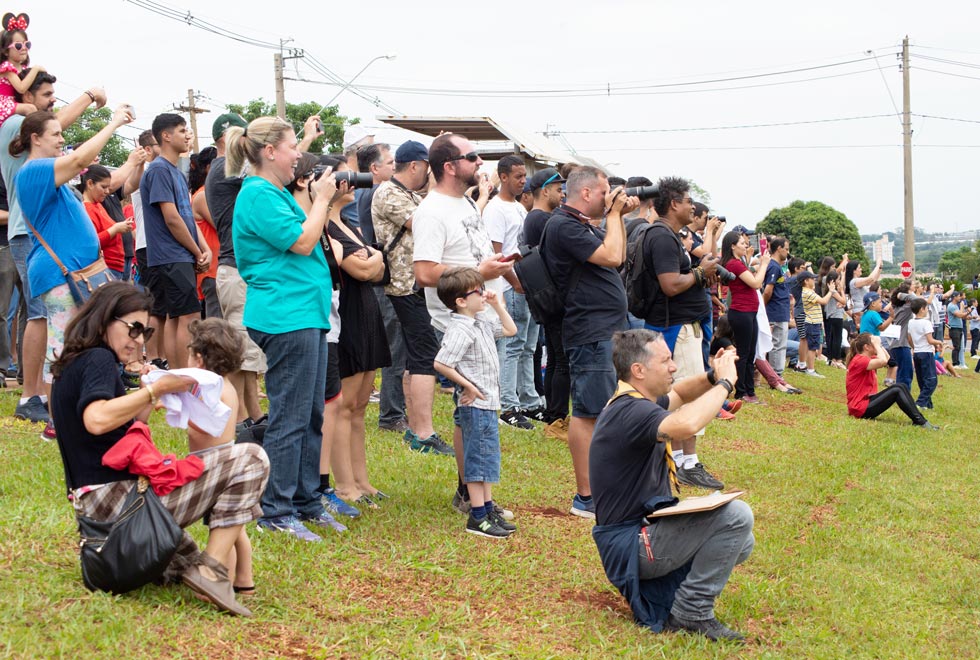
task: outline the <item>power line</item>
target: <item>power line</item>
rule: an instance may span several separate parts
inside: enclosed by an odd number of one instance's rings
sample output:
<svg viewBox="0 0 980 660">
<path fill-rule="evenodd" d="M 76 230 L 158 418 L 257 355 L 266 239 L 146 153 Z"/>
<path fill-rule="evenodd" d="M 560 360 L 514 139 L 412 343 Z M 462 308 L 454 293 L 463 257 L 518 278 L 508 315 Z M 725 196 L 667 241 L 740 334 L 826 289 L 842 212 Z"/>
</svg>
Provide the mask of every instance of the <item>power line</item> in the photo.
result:
<svg viewBox="0 0 980 660">
<path fill-rule="evenodd" d="M 956 122 L 969 123 L 980 124 L 980 120 L 976 120 L 932 115 L 925 114 L 913 113 L 913 117 L 914 116 L 925 118 L 949 121 Z"/>
<path fill-rule="evenodd" d="M 650 129 L 627 129 L 617 130 L 613 129 L 587 130 L 553 131 L 554 134 L 627 134 L 658 133 L 685 132 L 723 130 L 746 129 L 777 127 L 816 124 L 852 121 L 894 117 L 891 113 L 881 114 L 835 118 L 752 124 L 719 126 L 709 127 L 693 127 Z"/>
<path fill-rule="evenodd" d="M 916 67 L 916 71 L 924 71 L 937 74 L 954 77 L 975 80 L 980 80 L 980 77 L 937 70 L 920 67 Z"/>
<path fill-rule="evenodd" d="M 705 146 L 683 147 L 617 147 L 594 149 L 582 149 L 581 152 L 591 153 L 600 152 L 619 152 L 634 151 L 638 152 L 665 151 L 733 151 L 756 150 L 816 150 L 825 149 L 829 150 L 842 149 L 903 148 L 901 144 L 845 144 L 843 145 L 761 145 L 739 146 Z M 941 148 L 956 149 L 965 148 L 969 149 L 980 148 L 980 144 L 971 145 L 957 144 L 918 144 L 915 148 Z"/>
<path fill-rule="evenodd" d="M 980 69 L 980 64 L 973 63 L 934 57 L 923 55 L 918 55 L 917 58 L 918 59 L 962 67 L 976 69 Z"/>
</svg>

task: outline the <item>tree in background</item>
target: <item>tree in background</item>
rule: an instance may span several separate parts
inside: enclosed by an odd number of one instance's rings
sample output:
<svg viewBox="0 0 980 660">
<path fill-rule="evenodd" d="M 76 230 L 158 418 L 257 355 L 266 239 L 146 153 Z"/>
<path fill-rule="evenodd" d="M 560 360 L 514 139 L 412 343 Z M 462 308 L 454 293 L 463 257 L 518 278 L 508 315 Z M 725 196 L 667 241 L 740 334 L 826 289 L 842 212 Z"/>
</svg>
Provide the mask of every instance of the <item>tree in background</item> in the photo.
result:
<svg viewBox="0 0 980 660">
<path fill-rule="evenodd" d="M 97 109 L 88 108 L 83 112 L 79 119 L 63 131 L 66 147 L 80 144 L 88 140 L 96 134 L 110 122 L 114 110 L 108 106 Z M 100 164 L 109 167 L 119 167 L 127 160 L 130 149 L 122 138 L 114 134 L 99 154 Z"/>
<path fill-rule="evenodd" d="M 318 113 L 321 118 L 325 135 L 315 140 L 309 149 L 310 153 L 338 152 L 342 150 L 343 135 L 346 127 L 360 122 L 358 118 L 349 119 L 339 114 L 337 104 L 323 109 L 318 103 L 312 101 L 298 104 L 286 103 L 286 119 L 291 122 L 297 132 L 302 128 L 307 118 Z M 228 111 L 238 113 L 249 122 L 261 116 L 276 116 L 276 105 L 259 98 L 249 101 L 246 105 L 232 104 L 227 105 Z"/>
<path fill-rule="evenodd" d="M 946 277 L 951 275 L 964 282 L 971 282 L 974 275 L 980 273 L 980 239 L 972 247 L 968 245 L 945 252 L 939 260 L 937 270 Z"/>
<path fill-rule="evenodd" d="M 757 225 L 756 230 L 765 234 L 784 236 L 789 240 L 793 255 L 815 263 L 822 257 L 829 255 L 839 260 L 844 253 L 848 254 L 850 259 L 860 261 L 866 273 L 870 265 L 862 244 L 860 234 L 855 224 L 842 213 L 823 203 L 816 201 L 803 202 L 798 200 L 786 207 L 774 209 Z"/>
</svg>

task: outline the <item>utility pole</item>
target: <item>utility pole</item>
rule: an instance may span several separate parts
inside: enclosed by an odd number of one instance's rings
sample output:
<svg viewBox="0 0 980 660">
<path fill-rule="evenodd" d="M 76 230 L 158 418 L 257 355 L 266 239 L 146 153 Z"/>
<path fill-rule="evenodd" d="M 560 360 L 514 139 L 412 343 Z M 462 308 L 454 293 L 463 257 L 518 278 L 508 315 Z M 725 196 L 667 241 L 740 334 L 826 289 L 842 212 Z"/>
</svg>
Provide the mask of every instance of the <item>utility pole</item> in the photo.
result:
<svg viewBox="0 0 980 660">
<path fill-rule="evenodd" d="M 188 89 L 188 105 L 173 106 L 175 110 L 189 113 L 190 119 L 190 125 L 194 140 L 193 153 L 199 152 L 199 143 L 196 114 L 201 113 L 210 112 L 210 110 L 197 107 L 195 95 L 193 89 Z"/>
<path fill-rule="evenodd" d="M 904 259 L 911 263 L 914 269 L 916 264 L 915 257 L 915 245 L 913 203 L 912 163 L 910 94 L 909 53 L 909 42 L 907 34 L 903 40 L 902 55 L 903 90 L 903 116 L 902 120 L 903 130 L 904 178 Z"/>
<path fill-rule="evenodd" d="M 304 51 L 301 49 L 290 48 L 288 56 L 283 55 L 282 51 L 274 54 L 275 91 L 276 97 L 276 108 L 277 116 L 283 119 L 286 119 L 286 107 L 284 83 L 284 61 L 288 59 L 296 59 L 304 57 Z M 281 41 L 281 46 L 285 45 L 286 41 Z"/>
<path fill-rule="evenodd" d="M 285 101 L 283 56 L 281 52 L 274 54 L 275 88 L 277 115 L 279 117 L 285 119 L 286 112 Z"/>
</svg>

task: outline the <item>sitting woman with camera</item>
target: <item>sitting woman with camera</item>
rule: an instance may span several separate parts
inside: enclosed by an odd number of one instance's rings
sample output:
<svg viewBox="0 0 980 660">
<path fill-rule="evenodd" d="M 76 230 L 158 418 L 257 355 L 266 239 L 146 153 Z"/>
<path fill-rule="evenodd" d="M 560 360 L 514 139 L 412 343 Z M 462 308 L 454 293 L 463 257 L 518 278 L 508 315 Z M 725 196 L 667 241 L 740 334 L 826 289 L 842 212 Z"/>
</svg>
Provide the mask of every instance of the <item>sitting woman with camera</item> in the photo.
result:
<svg viewBox="0 0 980 660">
<path fill-rule="evenodd" d="M 127 394 L 121 378 L 121 365 L 132 361 L 154 330 L 148 326 L 152 298 L 128 283 L 114 281 L 96 290 L 66 327 L 64 347 L 51 369 L 54 379 L 51 396 L 52 417 L 58 430 L 57 440 L 64 465 L 68 494 L 77 515 L 97 521 L 116 521 L 121 515 L 138 480 L 135 474 L 103 465 L 103 455 L 126 435 L 136 420 L 146 421 L 160 396 L 189 391 L 198 384 L 186 376 L 168 375 Z M 167 570 L 220 609 L 248 617 L 251 612 L 236 601 L 226 562 L 243 525 L 262 514 L 258 504 L 268 476 L 269 465 L 262 447 L 252 444 L 217 446 L 199 454 L 204 471 L 196 478 L 158 498 L 180 527 L 186 527 L 208 514 L 210 531 L 205 552 L 201 552 L 185 531 Z M 148 558 L 132 557 L 130 563 L 143 562 Z"/>
<path fill-rule="evenodd" d="M 860 333 L 851 343 L 846 362 L 847 366 L 846 389 L 848 413 L 854 417 L 865 419 L 874 419 L 896 404 L 916 426 L 933 430 L 940 430 L 938 426 L 929 423 L 916 406 L 908 388 L 903 384 L 894 384 L 879 393 L 876 371 L 888 365 L 890 355 L 881 345 L 880 338 L 869 333 Z"/>
</svg>

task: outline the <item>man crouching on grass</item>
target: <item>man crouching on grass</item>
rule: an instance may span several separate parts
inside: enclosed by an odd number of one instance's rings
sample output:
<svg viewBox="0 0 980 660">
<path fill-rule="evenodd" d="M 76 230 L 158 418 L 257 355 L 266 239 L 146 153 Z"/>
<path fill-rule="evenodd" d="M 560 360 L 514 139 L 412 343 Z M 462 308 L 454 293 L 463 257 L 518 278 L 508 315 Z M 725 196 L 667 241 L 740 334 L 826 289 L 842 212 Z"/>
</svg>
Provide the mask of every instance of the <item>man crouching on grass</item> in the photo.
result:
<svg viewBox="0 0 980 660">
<path fill-rule="evenodd" d="M 737 499 L 710 511 L 645 519 L 646 514 L 675 502 L 676 470 L 671 453 L 671 440 L 687 438 L 713 420 L 736 380 L 735 353 L 721 351 L 715 358 L 713 371 L 671 385 L 676 368 L 667 345 L 659 333 L 646 330 L 631 330 L 613 335 L 613 360 L 619 381 L 618 390 L 597 419 L 589 457 L 590 476 L 598 523 L 592 532 L 607 576 L 627 599 L 637 622 L 656 631 L 687 631 L 701 634 L 713 640 L 744 640 L 743 636 L 720 623 L 714 616 L 714 601 L 723 589 L 735 565 L 744 561 L 754 548 L 753 513 L 747 504 Z"/>
</svg>

